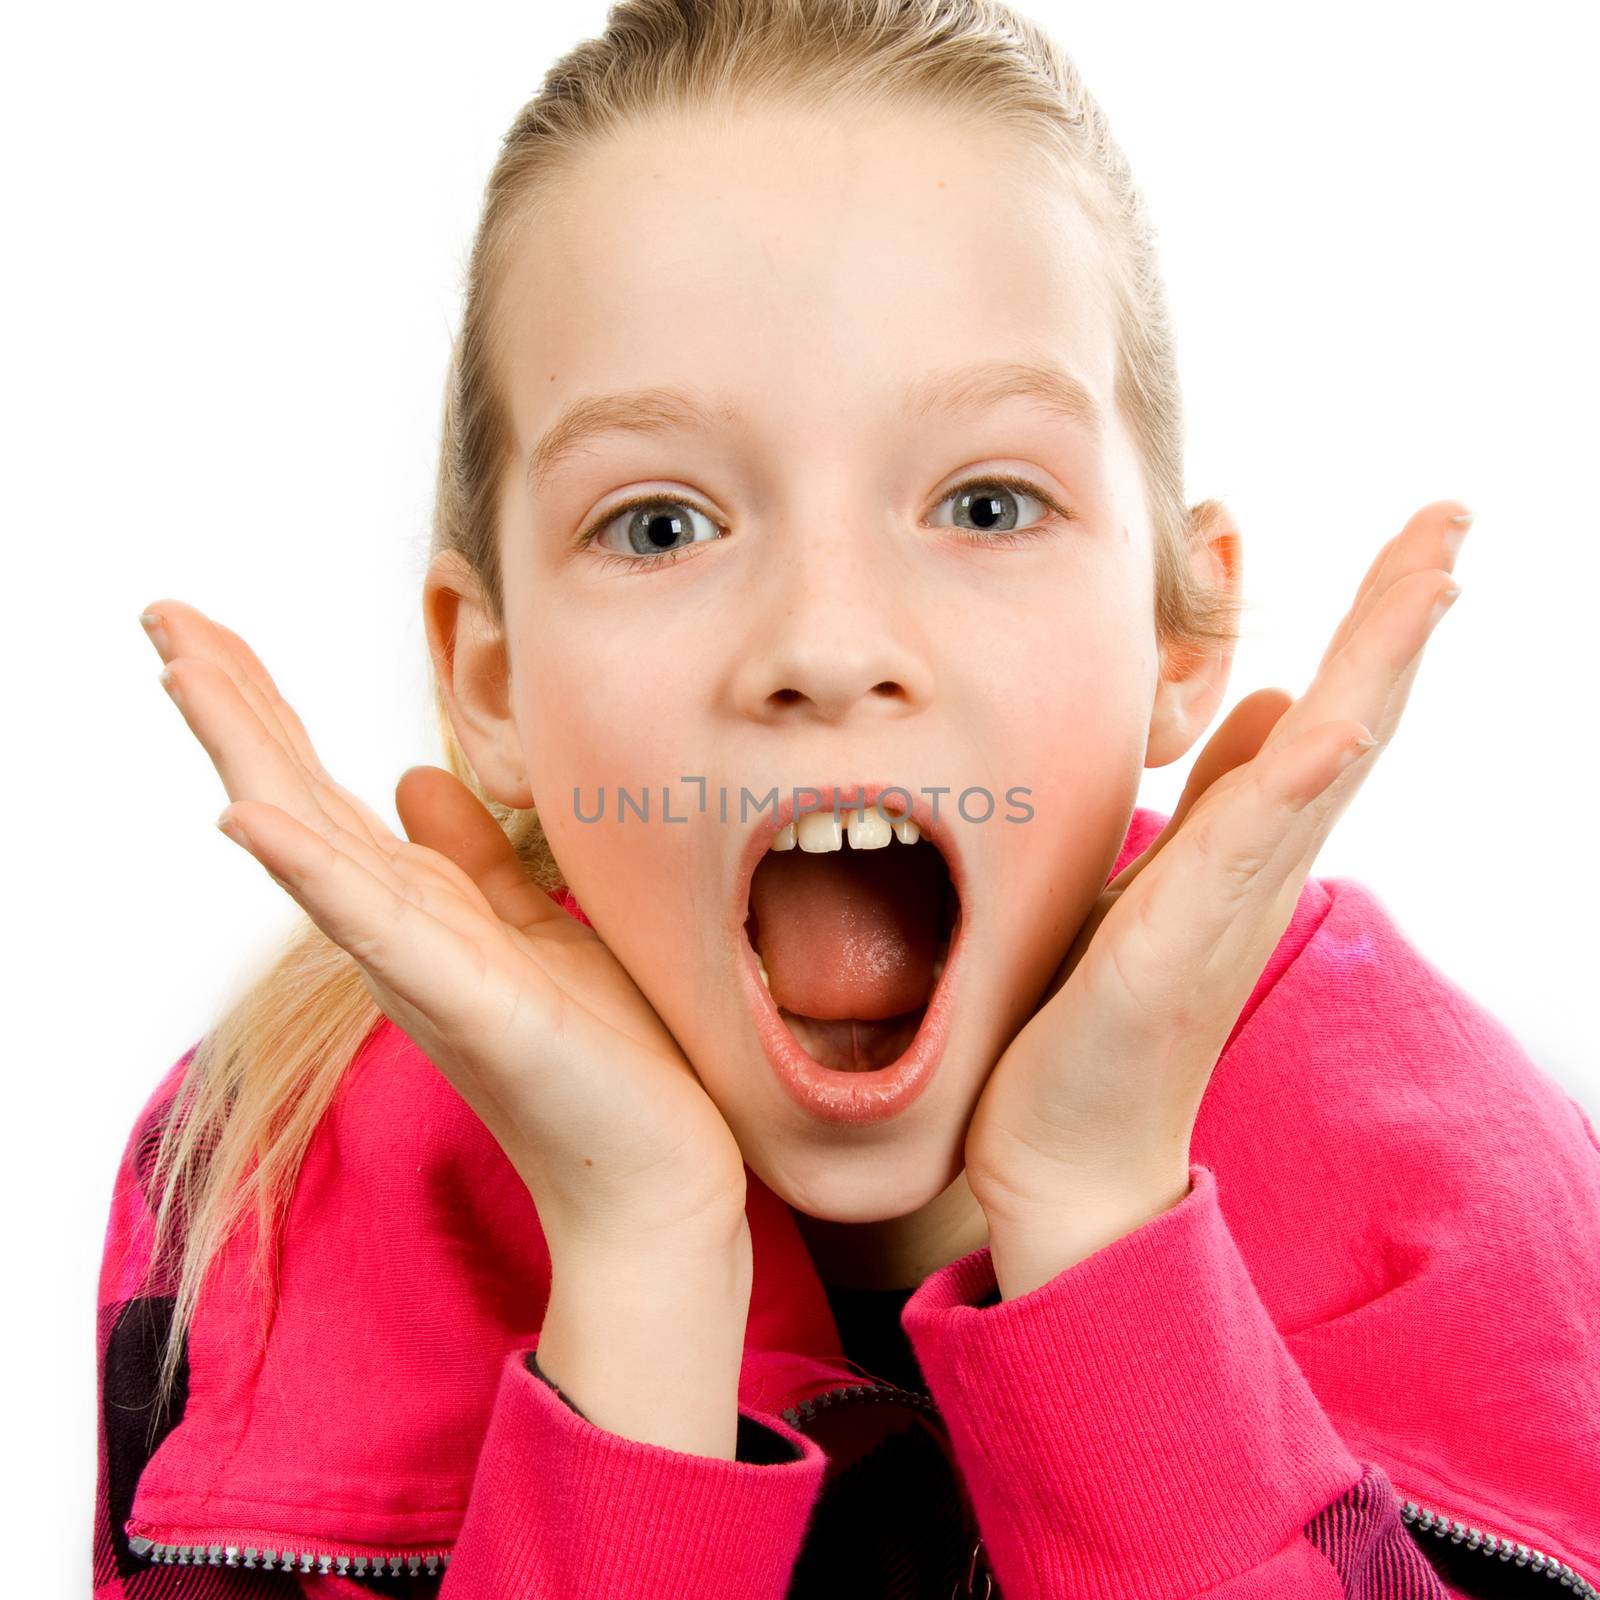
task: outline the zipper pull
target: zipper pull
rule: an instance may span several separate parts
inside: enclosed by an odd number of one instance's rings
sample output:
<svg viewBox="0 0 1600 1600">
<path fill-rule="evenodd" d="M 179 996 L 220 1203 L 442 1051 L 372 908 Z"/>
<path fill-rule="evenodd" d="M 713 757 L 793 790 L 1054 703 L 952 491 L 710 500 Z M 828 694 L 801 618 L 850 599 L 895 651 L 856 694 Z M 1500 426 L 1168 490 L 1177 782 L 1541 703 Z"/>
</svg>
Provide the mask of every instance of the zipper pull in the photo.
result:
<svg viewBox="0 0 1600 1600">
<path fill-rule="evenodd" d="M 970 1555 L 965 1582 L 952 1589 L 950 1600 L 960 1600 L 964 1597 L 974 1597 L 978 1600 L 991 1600 L 995 1593 L 992 1579 L 986 1566 L 980 1566 L 980 1559 L 984 1550 L 984 1542 L 981 1534 L 976 1540 Z M 983 1581 L 984 1587 L 980 1595 L 976 1586 L 980 1575 Z"/>
</svg>

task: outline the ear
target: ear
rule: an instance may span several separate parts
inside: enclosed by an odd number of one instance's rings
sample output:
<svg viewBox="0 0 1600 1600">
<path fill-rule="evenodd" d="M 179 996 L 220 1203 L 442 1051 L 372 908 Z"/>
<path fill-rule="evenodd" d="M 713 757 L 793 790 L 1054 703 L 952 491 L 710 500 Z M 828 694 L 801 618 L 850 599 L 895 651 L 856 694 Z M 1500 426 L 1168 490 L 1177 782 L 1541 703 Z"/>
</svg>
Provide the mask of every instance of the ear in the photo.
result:
<svg viewBox="0 0 1600 1600">
<path fill-rule="evenodd" d="M 433 556 L 425 577 L 423 603 L 425 633 L 437 680 L 456 736 L 485 793 L 502 804 L 523 810 L 534 804 L 522 748 L 512 713 L 510 657 L 503 633 L 492 620 L 476 573 L 458 551 L 444 550 Z"/>
<path fill-rule="evenodd" d="M 1159 768 L 1183 756 L 1213 719 L 1226 689 L 1234 654 L 1232 645 L 1180 653 L 1163 644 L 1161 673 L 1152 707 L 1145 765 Z M 1187 551 L 1192 571 L 1200 582 L 1238 594 L 1242 580 L 1242 541 L 1232 514 L 1220 501 L 1207 500 L 1191 509 Z"/>
</svg>

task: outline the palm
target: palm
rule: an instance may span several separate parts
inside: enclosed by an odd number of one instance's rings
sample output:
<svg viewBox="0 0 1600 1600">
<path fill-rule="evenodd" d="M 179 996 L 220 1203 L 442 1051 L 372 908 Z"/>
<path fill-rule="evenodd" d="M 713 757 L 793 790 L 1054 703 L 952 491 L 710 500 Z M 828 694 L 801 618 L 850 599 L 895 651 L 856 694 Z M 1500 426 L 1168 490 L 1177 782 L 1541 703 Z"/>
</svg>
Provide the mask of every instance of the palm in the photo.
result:
<svg viewBox="0 0 1600 1600">
<path fill-rule="evenodd" d="M 1158 837 L 1101 891 L 1031 1018 L 998 1061 L 969 1126 L 966 1147 L 968 1184 L 989 1212 L 1008 1207 L 1019 1214 L 1060 1197 L 1066 1169 L 1097 1173 L 1097 1183 L 1149 1194 L 1168 1192 L 1188 1149 L 1202 1096 L 1226 1040 L 1288 925 L 1320 846 L 1373 765 L 1354 758 L 1360 734 L 1369 750 L 1388 744 L 1398 724 L 1425 646 L 1448 598 L 1449 574 L 1469 515 L 1453 501 L 1426 505 L 1379 551 L 1303 697 L 1265 688 L 1241 700 L 1196 761 L 1179 804 Z"/>
<path fill-rule="evenodd" d="M 569 916 L 529 879 L 502 828 L 466 786 L 441 767 L 413 767 L 399 780 L 395 803 L 409 838 L 398 838 L 370 808 L 328 776 L 298 719 L 244 640 L 192 608 L 171 600 L 158 603 L 168 634 L 167 656 L 184 715 L 216 765 L 252 851 L 325 933 L 355 959 L 377 1004 L 438 1066 L 494 1134 L 539 1201 L 572 1232 L 592 1220 L 614 1231 L 626 1216 L 653 1228 L 742 1214 L 744 1171 L 736 1141 L 665 1025 L 596 933 Z"/>
<path fill-rule="evenodd" d="M 1056 995 L 1091 952 L 1097 960 L 1107 960 L 1118 947 L 1114 941 L 1120 929 L 1114 927 L 1103 940 L 1096 941 L 1099 930 L 1141 873 L 1156 862 L 1158 856 L 1200 803 L 1209 796 L 1214 802 L 1242 777 L 1244 767 L 1257 756 L 1274 726 L 1295 701 L 1286 691 L 1274 687 L 1254 691 L 1237 704 L 1192 767 L 1180 800 L 1163 828 L 1138 856 L 1129 861 L 1100 893 L 1040 1000 L 1040 1008 Z"/>
</svg>

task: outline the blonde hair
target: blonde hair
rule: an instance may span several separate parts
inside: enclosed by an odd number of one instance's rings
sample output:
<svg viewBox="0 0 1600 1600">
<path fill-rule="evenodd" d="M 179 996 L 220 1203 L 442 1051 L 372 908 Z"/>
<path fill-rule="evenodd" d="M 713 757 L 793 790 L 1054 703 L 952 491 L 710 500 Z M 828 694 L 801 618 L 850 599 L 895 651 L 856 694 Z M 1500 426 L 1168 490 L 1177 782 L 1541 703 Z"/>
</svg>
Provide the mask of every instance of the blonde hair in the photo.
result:
<svg viewBox="0 0 1600 1600">
<path fill-rule="evenodd" d="M 811 111 L 931 108 L 1014 130 L 1028 138 L 1066 182 L 1098 235 L 1116 338 L 1115 402 L 1138 447 L 1155 537 L 1155 630 L 1164 650 L 1184 655 L 1234 643 L 1244 604 L 1235 594 L 1197 582 L 1184 552 L 1189 536 L 1209 523 L 1217 503 L 1183 506 L 1183 425 L 1173 341 L 1151 228 L 1124 156 L 1070 60 L 1042 29 L 997 0 L 618 0 L 601 32 L 555 62 L 506 135 L 487 184 L 466 276 L 464 311 L 446 382 L 431 548 L 458 552 L 477 574 L 494 619 L 504 618 L 494 509 L 498 481 L 515 448 L 496 365 L 498 287 L 525 229 L 588 148 L 638 119 L 669 113 L 722 115 L 734 107 L 791 105 Z M 275 961 L 228 1008 L 195 1048 L 159 1138 L 151 1182 L 159 1194 L 151 1269 L 167 1250 L 182 1257 L 159 1385 L 165 1406 L 207 1267 L 248 1211 L 258 1218 L 255 1282 L 269 1289 L 276 1274 L 273 1243 L 305 1150 L 350 1061 L 381 1018 L 352 959 L 304 917 Z M 447 765 L 496 815 L 533 880 L 554 889 L 561 879 L 536 813 L 505 808 L 484 795 L 455 737 L 436 678 L 435 703 Z"/>
</svg>

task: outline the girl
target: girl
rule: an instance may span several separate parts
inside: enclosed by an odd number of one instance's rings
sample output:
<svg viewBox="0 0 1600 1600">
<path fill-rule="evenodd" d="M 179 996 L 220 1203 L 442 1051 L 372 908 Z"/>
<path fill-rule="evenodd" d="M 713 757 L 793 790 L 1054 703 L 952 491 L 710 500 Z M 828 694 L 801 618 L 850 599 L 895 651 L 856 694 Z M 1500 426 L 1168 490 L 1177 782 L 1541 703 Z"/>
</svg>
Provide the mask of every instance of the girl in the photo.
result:
<svg viewBox="0 0 1600 1600">
<path fill-rule="evenodd" d="M 1426 504 L 1379 551 L 1305 694 L 1251 693 L 1205 745 L 1170 818 L 1135 807 L 1140 770 L 1183 757 L 1221 708 L 1240 608 L 1240 536 L 1224 506 L 1183 502 L 1177 377 L 1150 232 L 1122 156 L 1069 61 L 1036 27 L 992 0 L 622 0 L 517 117 L 490 177 L 444 409 L 434 549 L 422 599 L 449 768 L 411 768 L 396 789 L 403 841 L 333 777 L 241 638 L 175 598 L 144 613 L 168 689 L 230 796 L 220 821 L 308 914 L 282 959 L 157 1084 L 124 1153 L 102 1268 L 97 1594 L 560 1596 L 1418 1596 L 1600 1591 L 1600 1151 L 1586 1116 L 1484 1011 L 1413 951 L 1372 893 L 1309 868 L 1399 720 L 1471 516 L 1457 501 Z"/>
</svg>

